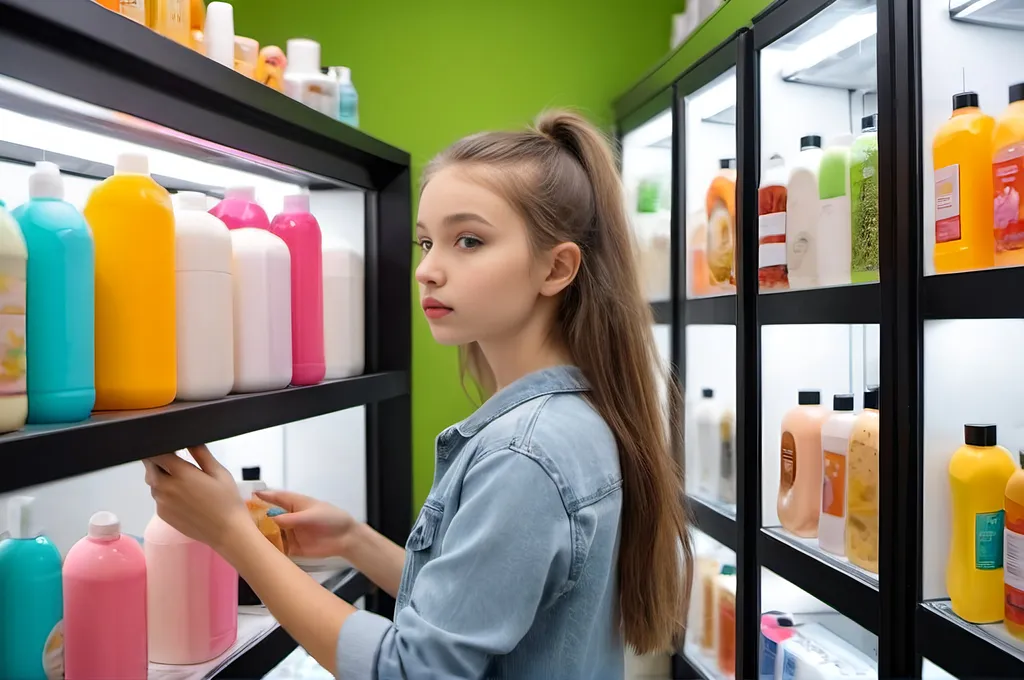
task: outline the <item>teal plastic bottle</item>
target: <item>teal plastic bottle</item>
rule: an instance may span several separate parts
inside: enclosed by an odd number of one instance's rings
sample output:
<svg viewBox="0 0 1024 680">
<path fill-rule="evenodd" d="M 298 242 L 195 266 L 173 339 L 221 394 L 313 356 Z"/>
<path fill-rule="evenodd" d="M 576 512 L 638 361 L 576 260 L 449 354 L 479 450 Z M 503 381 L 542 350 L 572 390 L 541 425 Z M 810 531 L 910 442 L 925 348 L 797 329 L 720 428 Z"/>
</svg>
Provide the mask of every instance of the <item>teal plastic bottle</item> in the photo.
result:
<svg viewBox="0 0 1024 680">
<path fill-rule="evenodd" d="M 34 526 L 31 509 L 34 498 L 19 496 L 8 499 L 8 525 L 14 537 L 0 541 L 0 678 L 17 678 L 21 680 L 44 680 L 62 677 L 63 661 L 63 642 L 60 624 L 63 616 L 61 556 L 57 548 Z"/>
<path fill-rule="evenodd" d="M 94 248 L 92 236 L 85 219 L 71 204 L 63 200 L 64 191 L 62 178 L 55 163 L 40 162 L 30 177 L 30 200 L 13 211 L 13 216 L 20 226 L 29 254 L 27 277 L 27 302 L 28 424 L 77 422 L 88 418 L 95 402 L 94 373 Z"/>
</svg>

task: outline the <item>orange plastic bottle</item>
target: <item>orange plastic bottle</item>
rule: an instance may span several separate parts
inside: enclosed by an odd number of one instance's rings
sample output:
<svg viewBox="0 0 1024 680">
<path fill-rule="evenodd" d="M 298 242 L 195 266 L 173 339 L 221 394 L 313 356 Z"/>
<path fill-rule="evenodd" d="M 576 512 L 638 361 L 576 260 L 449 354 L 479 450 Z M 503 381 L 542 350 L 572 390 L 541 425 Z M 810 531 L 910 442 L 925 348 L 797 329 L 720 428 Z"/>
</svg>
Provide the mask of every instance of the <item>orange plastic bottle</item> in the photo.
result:
<svg viewBox="0 0 1024 680">
<path fill-rule="evenodd" d="M 977 92 L 964 92 L 954 95 L 952 117 L 940 127 L 933 143 L 935 198 L 935 244 L 933 255 L 936 271 L 940 273 L 988 268 L 994 266 L 994 248 L 991 156 L 994 119 L 981 111 Z"/>
<path fill-rule="evenodd" d="M 993 179 L 995 244 L 995 262 L 996 266 L 1024 265 L 1024 81 L 1009 87 L 1009 106 L 997 119 L 993 138 L 992 175 Z"/>
<path fill-rule="evenodd" d="M 173 401 L 176 392 L 175 237 L 173 212 L 169 194 L 148 175 L 148 157 L 137 153 L 123 153 L 117 157 L 115 174 L 94 189 L 85 206 L 84 214 L 92 230 L 95 246 L 95 364 L 96 410 L 142 409 L 163 406 Z"/>
<path fill-rule="evenodd" d="M 1004 625 L 1013 636 L 1019 639 L 1024 639 L 1024 469 L 1017 468 L 1006 484 L 1004 503 Z M 1024 467 L 1024 451 L 1019 451 L 1019 457 Z"/>
</svg>

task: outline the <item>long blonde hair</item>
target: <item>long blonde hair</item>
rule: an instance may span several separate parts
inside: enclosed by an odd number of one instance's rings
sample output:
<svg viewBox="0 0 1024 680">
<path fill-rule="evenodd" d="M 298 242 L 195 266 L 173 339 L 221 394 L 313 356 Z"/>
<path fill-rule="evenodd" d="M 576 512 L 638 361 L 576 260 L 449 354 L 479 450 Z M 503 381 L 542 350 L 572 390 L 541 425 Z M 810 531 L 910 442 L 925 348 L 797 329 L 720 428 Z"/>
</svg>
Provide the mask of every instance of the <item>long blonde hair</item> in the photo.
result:
<svg viewBox="0 0 1024 680">
<path fill-rule="evenodd" d="M 693 557 L 683 490 L 682 472 L 671 452 L 670 420 L 676 428 L 680 419 L 667 417 L 659 396 L 660 358 L 653 338 L 651 313 L 640 287 L 632 232 L 627 218 L 622 187 L 613 153 L 604 135 L 582 117 L 566 110 L 543 113 L 532 128 L 515 132 L 488 132 L 464 138 L 433 159 L 424 172 L 423 186 L 442 168 L 454 165 L 478 166 L 484 181 L 497 190 L 528 223 L 533 248 L 542 251 L 563 242 L 575 242 L 583 251 L 578 275 L 562 295 L 556 330 L 591 386 L 588 398 L 616 436 L 623 482 L 623 504 L 619 561 L 620 608 L 626 642 L 640 653 L 674 650 L 682 636 L 688 604 Z M 494 377 L 477 344 L 462 347 L 462 365 L 486 396 L 494 391 Z M 669 379 L 670 401 L 678 410 L 678 384 Z"/>
</svg>

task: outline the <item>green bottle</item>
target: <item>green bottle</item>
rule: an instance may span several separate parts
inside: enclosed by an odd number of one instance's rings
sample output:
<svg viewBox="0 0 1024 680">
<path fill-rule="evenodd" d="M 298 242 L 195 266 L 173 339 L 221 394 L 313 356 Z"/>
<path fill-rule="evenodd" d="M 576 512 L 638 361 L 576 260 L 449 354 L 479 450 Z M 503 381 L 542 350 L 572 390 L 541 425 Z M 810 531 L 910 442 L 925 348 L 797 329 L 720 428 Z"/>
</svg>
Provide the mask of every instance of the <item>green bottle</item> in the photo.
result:
<svg viewBox="0 0 1024 680">
<path fill-rule="evenodd" d="M 850 151 L 851 225 L 852 230 L 851 265 L 852 283 L 878 281 L 879 242 L 877 113 L 861 118 L 861 133 L 854 141 Z"/>
</svg>

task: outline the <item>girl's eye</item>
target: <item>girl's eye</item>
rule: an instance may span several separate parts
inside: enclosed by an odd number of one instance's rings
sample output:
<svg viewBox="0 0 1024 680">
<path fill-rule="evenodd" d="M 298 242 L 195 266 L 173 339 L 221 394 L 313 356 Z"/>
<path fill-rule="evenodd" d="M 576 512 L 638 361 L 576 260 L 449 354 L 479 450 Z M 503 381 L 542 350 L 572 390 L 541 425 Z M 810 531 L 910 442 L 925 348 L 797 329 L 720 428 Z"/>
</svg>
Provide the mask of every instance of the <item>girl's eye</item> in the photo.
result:
<svg viewBox="0 0 1024 680">
<path fill-rule="evenodd" d="M 429 251 L 432 245 L 432 242 L 426 239 L 422 239 L 417 241 L 414 241 L 414 245 L 420 249 L 423 254 Z"/>
<path fill-rule="evenodd" d="M 456 241 L 460 246 L 467 249 L 474 249 L 482 245 L 482 241 L 475 237 L 471 236 L 462 236 Z"/>
</svg>

